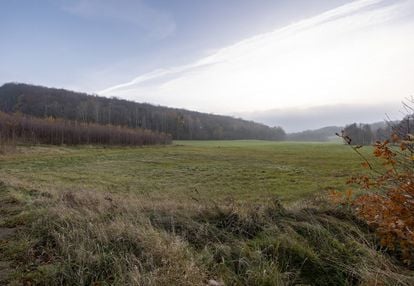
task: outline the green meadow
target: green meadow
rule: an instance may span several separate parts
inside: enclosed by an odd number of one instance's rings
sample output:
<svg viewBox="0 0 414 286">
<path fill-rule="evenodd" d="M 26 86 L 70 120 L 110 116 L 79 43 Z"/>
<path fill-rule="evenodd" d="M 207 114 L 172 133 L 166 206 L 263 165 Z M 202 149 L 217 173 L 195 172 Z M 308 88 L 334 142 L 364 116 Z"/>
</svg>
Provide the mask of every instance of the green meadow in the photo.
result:
<svg viewBox="0 0 414 286">
<path fill-rule="evenodd" d="M 360 169 L 361 159 L 347 146 L 336 143 L 305 143 L 258 141 L 177 141 L 170 146 L 132 148 L 56 147 L 39 147 L 23 148 L 18 152 L 0 157 L 0 176 L 9 180 L 17 180 L 26 187 L 70 190 L 91 190 L 134 193 L 159 198 L 183 198 L 196 195 L 219 200 L 230 197 L 236 200 L 259 201 L 275 195 L 285 202 L 301 199 L 325 190 L 335 189 L 342 190 L 346 187 L 344 183 L 349 176 Z"/>
<path fill-rule="evenodd" d="M 129 148 L 20 146 L 0 156 L 0 285 L 266 285 L 414 285 L 413 274 L 399 264 L 383 250 L 379 249 L 377 240 L 368 227 L 356 218 L 346 206 L 334 205 L 327 198 L 328 190 L 345 190 L 348 177 L 361 171 L 361 159 L 348 147 L 339 143 L 309 143 L 254 141 L 177 141 L 168 146 Z M 369 157 L 370 147 L 361 150 Z"/>
</svg>

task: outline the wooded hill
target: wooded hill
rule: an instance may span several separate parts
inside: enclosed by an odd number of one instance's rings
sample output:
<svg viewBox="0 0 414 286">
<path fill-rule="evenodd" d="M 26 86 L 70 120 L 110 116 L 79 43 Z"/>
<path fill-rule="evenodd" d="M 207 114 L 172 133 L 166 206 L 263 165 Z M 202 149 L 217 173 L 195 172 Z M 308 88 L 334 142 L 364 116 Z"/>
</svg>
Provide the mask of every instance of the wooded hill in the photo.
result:
<svg viewBox="0 0 414 286">
<path fill-rule="evenodd" d="M 287 134 L 287 138 L 285 138 L 289 141 L 311 141 L 320 142 L 332 140 L 333 137 L 335 137 L 335 133 L 340 132 L 343 128 L 344 127 L 334 126 L 327 126 L 329 127 L 325 127 L 313 130 L 307 130 L 299 132 L 291 133 Z"/>
<path fill-rule="evenodd" d="M 223 116 L 165 107 L 113 98 L 107 98 L 66 90 L 16 83 L 7 83 L 0 87 L 0 111 L 11 113 L 21 113 L 42 118 L 60 118 L 73 121 L 87 123 L 95 123 L 104 125 L 125 126 L 131 128 L 138 128 L 149 129 L 157 132 L 171 134 L 173 139 L 197 140 L 210 139 L 220 140 L 243 139 L 285 140 L 285 131 L 280 127 L 271 128 L 266 125 L 227 116 Z"/>
<path fill-rule="evenodd" d="M 412 118 L 408 120 L 409 117 L 405 117 L 402 121 L 391 121 L 387 122 L 385 121 L 368 124 L 356 123 L 349 124 L 344 127 L 336 126 L 331 126 L 313 130 L 307 130 L 299 132 L 287 134 L 286 139 L 290 141 L 312 141 L 319 142 L 334 140 L 339 138 L 334 134 L 339 133 L 343 130 L 345 135 L 350 137 L 352 140 L 351 144 L 360 145 L 370 145 L 377 141 L 383 141 L 389 139 L 393 133 L 406 134 L 412 132 L 414 126 Z"/>
</svg>

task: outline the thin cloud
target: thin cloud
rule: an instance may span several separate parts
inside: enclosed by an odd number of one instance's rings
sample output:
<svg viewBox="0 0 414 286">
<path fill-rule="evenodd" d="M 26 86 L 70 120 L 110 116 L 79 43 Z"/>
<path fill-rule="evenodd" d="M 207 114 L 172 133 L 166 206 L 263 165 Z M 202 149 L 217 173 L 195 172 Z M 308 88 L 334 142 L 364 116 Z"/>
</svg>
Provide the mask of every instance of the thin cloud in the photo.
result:
<svg viewBox="0 0 414 286">
<path fill-rule="evenodd" d="M 306 107 L 319 105 L 347 103 L 358 103 L 365 104 L 375 101 L 385 102 L 390 100 L 393 95 L 397 101 L 413 92 L 414 88 L 410 75 L 414 73 L 414 61 L 411 54 L 414 49 L 414 25 L 411 17 L 414 10 L 414 2 L 407 1 L 361 0 L 351 3 L 271 32 L 253 37 L 217 51 L 209 56 L 187 65 L 160 70 L 139 76 L 130 81 L 110 87 L 99 93 L 105 95 L 114 95 L 135 100 L 218 113 L 227 113 L 276 108 Z"/>
<path fill-rule="evenodd" d="M 159 39 L 167 37 L 175 32 L 176 25 L 172 17 L 167 13 L 153 8 L 146 4 L 144 0 L 77 0 L 75 1 L 64 1 L 62 7 L 65 11 L 84 18 L 91 19 L 111 20 L 133 25 L 147 31 L 150 37 Z"/>
<path fill-rule="evenodd" d="M 148 82 L 152 80 L 159 80 L 155 82 L 159 83 L 169 79 L 169 76 L 177 75 L 181 75 L 192 70 L 199 70 L 203 68 L 208 67 L 214 63 L 204 63 L 199 62 L 189 65 L 176 67 L 168 69 L 162 69 L 156 70 L 152 72 L 141 75 L 128 82 L 116 85 L 100 91 L 97 93 L 102 94 L 106 94 L 120 89 L 124 89 L 135 85 L 142 84 Z"/>
</svg>

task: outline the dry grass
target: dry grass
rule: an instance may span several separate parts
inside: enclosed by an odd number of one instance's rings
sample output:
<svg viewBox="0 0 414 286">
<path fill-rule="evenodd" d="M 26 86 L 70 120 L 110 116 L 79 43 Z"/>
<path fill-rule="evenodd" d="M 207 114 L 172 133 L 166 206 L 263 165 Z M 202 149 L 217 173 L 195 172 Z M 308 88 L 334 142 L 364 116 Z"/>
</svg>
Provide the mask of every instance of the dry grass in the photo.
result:
<svg viewBox="0 0 414 286">
<path fill-rule="evenodd" d="M 414 280 L 384 254 L 375 249 L 375 242 L 364 225 L 359 223 L 345 211 L 321 207 L 321 201 L 316 208 L 308 202 L 306 207 L 298 206 L 286 209 L 276 200 L 264 205 L 254 205 L 229 201 L 218 204 L 212 201 L 174 200 L 154 201 L 141 196 L 129 194 L 114 194 L 90 191 L 62 191 L 29 190 L 9 182 L 2 185 L 2 201 L 21 206 L 21 212 L 9 214 L 3 225 L 25 225 L 25 229 L 19 231 L 19 238 L 2 246 L 6 257 L 12 260 L 17 270 L 11 278 L 11 284 L 42 285 L 206 285 L 210 279 L 226 285 L 290 285 L 297 284 L 320 285 L 412 285 Z"/>
</svg>

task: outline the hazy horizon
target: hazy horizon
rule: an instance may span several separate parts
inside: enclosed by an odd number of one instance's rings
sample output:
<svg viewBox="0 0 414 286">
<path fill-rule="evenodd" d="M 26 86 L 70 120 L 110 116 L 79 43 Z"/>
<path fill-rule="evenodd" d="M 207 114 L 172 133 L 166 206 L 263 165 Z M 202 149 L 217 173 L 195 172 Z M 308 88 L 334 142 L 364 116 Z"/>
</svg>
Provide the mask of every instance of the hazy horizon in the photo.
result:
<svg viewBox="0 0 414 286">
<path fill-rule="evenodd" d="M 46 0 L 33 3 L 21 1 L 3 1 L 0 6 L 7 13 L 0 20 L 0 35 L 8 39 L 0 48 L 0 82 L 23 82 L 119 97 L 136 101 L 203 112 L 235 116 L 273 126 L 282 126 L 288 132 L 292 132 L 354 122 L 379 122 L 389 114 L 391 118 L 400 118 L 401 101 L 414 94 L 414 59 L 411 54 L 414 49 L 414 2 L 409 0 L 386 1 L 382 0 L 288 1 L 203 1 L 190 3 L 183 0 L 170 1 L 120 0 L 69 0 L 53 1 Z"/>
</svg>

